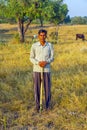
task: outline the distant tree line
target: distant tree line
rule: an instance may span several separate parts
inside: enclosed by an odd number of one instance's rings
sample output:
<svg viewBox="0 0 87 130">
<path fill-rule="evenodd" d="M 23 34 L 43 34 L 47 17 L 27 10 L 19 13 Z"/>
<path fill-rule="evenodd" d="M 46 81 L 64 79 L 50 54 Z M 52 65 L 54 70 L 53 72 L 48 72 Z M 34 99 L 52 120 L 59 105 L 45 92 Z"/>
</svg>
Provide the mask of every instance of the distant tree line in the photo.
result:
<svg viewBox="0 0 87 130">
<path fill-rule="evenodd" d="M 87 24 L 87 16 L 82 17 L 80 16 L 76 16 L 72 18 L 71 19 L 71 24 Z"/>
<path fill-rule="evenodd" d="M 74 25 L 81 24 L 79 25 L 87 24 L 87 16 L 82 17 L 80 16 L 76 16 L 71 18 L 69 17 L 71 16 L 67 15 L 64 20 L 63 23 L 65 24 L 69 24 Z"/>
</svg>

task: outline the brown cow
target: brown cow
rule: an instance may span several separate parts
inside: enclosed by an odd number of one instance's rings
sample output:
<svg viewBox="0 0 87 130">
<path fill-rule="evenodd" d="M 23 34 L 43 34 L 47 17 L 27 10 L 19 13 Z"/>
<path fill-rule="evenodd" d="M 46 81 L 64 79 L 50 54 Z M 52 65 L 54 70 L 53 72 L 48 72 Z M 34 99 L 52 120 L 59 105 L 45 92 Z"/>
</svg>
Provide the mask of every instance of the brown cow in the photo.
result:
<svg viewBox="0 0 87 130">
<path fill-rule="evenodd" d="M 78 40 L 78 38 L 82 39 L 84 42 L 85 38 L 84 34 L 76 34 L 76 40 Z"/>
</svg>

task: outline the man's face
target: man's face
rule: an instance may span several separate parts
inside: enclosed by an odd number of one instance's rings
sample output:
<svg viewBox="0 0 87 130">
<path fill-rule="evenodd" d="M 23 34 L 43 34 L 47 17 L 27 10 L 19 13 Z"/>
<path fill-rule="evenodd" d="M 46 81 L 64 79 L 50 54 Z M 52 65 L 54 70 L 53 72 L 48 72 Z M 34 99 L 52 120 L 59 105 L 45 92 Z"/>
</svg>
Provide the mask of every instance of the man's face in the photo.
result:
<svg viewBox="0 0 87 130">
<path fill-rule="evenodd" d="M 41 43 L 45 42 L 46 37 L 47 37 L 45 33 L 40 33 L 38 36 L 40 42 L 43 42 Z"/>
</svg>

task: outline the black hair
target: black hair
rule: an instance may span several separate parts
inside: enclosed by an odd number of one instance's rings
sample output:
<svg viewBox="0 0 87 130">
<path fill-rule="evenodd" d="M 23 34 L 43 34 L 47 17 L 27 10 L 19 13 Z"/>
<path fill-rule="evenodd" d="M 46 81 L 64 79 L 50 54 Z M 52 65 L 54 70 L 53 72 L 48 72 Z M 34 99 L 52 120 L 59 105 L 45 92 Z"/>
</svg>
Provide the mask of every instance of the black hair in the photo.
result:
<svg viewBox="0 0 87 130">
<path fill-rule="evenodd" d="M 43 29 L 42 29 L 38 31 L 38 34 L 42 33 L 46 33 L 44 34 L 47 35 L 47 31 Z"/>
</svg>

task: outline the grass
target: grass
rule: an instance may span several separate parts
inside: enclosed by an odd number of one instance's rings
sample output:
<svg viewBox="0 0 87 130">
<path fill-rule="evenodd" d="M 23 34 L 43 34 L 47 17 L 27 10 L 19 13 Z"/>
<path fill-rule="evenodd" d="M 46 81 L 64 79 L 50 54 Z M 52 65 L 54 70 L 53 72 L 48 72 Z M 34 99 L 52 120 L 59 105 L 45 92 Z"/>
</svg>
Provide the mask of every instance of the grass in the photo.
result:
<svg viewBox="0 0 87 130">
<path fill-rule="evenodd" d="M 86 130 L 87 128 L 87 43 L 86 41 L 82 42 L 80 38 L 78 41 L 75 41 L 75 33 L 78 32 L 83 33 L 83 30 L 86 36 L 86 34 L 87 26 L 61 26 L 59 29 L 59 39 L 58 44 L 54 44 L 54 55 L 55 59 L 51 66 L 52 66 L 52 94 L 51 111 L 47 112 L 43 110 L 42 114 L 38 113 L 40 114 L 35 113 L 34 108 L 35 104 L 34 99 L 33 87 L 32 74 L 32 65 L 29 60 L 29 56 L 31 45 L 32 44 L 16 44 L 16 40 L 14 45 L 14 39 L 12 39 L 9 43 L 4 44 L 2 42 L 0 45 L 0 128 L 3 130 L 21 130 L 19 129 L 28 130 L 82 130 Z M 47 28 L 48 32 L 48 40 L 53 42 L 53 39 L 50 39 L 49 34 L 55 29 L 52 27 Z M 37 31 L 38 30 L 33 30 L 32 29 L 32 34 L 34 34 L 34 32 L 33 31 Z M 28 31 L 27 35 L 31 33 L 29 32 Z M 10 30 L 9 33 L 11 33 Z M 66 34 L 68 33 L 69 35 Z"/>
</svg>

